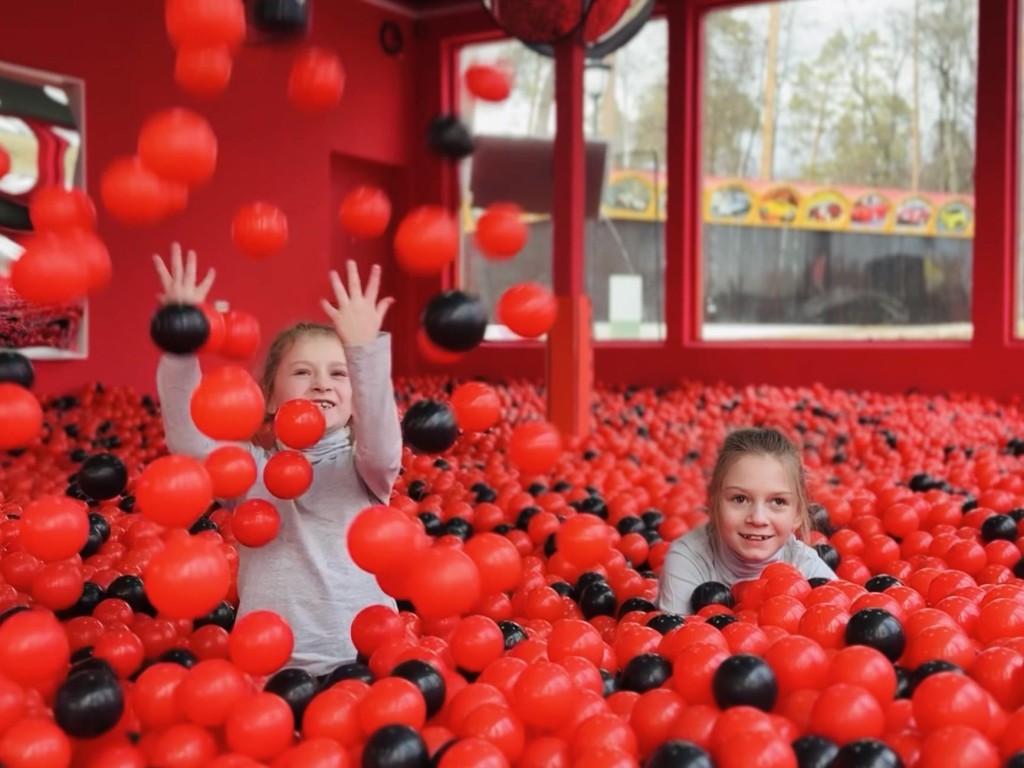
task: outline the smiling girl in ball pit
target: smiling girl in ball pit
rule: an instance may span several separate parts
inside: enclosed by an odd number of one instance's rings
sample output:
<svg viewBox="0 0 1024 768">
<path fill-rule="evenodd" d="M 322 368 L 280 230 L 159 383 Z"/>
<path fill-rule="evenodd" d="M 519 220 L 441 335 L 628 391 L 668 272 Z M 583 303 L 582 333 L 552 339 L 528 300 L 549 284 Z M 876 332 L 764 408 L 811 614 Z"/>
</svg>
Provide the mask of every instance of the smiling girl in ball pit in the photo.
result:
<svg viewBox="0 0 1024 768">
<path fill-rule="evenodd" d="M 300 323 L 280 332 L 270 346 L 261 380 L 269 425 L 278 409 L 289 400 L 304 399 L 319 405 L 327 426 L 320 441 L 302 451 L 313 469 L 313 482 L 305 493 L 294 499 L 278 499 L 268 491 L 262 479 L 265 466 L 282 445 L 246 445 L 257 466 L 257 479 L 244 498 L 269 500 L 280 514 L 280 530 L 274 539 L 258 549 L 239 545 L 238 618 L 257 610 L 272 610 L 286 620 L 293 631 L 295 644 L 289 665 L 319 676 L 357 657 L 349 629 L 355 615 L 370 604 L 395 605 L 371 576 L 352 562 L 345 544 L 348 527 L 359 512 L 370 505 L 387 503 L 401 466 L 402 439 L 391 379 L 390 336 L 380 329 L 393 298 L 378 299 L 381 269 L 374 265 L 364 290 L 354 261 L 347 262 L 347 287 L 335 271 L 330 276 L 336 304 L 321 302 L 331 324 Z M 203 460 L 221 444 L 200 432 L 190 415 L 190 400 L 202 378 L 197 356 L 164 354 L 158 364 L 157 381 L 168 450 Z M 190 250 L 184 263 L 179 245 L 172 245 L 169 269 L 160 256 L 153 257 L 163 291 L 159 298 L 163 304 L 202 304 L 216 276 L 213 269 L 197 284 L 196 254 Z"/>
<path fill-rule="evenodd" d="M 716 461 L 708 488 L 709 522 L 675 541 L 666 555 L 659 581 L 658 608 L 685 616 L 695 612 L 691 600 L 696 587 L 708 582 L 717 582 L 730 588 L 739 581 L 756 579 L 769 564 L 781 562 L 794 566 L 807 578 L 837 579 L 836 575 L 815 550 L 799 539 L 810 532 L 811 524 L 802 464 L 795 448 L 781 433 L 773 429 L 743 429 L 730 434 L 724 442 Z"/>
</svg>

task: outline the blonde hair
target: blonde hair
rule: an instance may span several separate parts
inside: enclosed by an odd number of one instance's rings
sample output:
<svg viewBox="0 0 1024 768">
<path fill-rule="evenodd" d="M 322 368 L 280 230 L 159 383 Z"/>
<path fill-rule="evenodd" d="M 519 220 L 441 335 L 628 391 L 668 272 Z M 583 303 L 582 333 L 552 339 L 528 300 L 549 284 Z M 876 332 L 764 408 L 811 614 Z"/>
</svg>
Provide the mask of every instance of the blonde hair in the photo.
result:
<svg viewBox="0 0 1024 768">
<path fill-rule="evenodd" d="M 710 514 L 710 525 L 715 528 L 721 515 L 721 496 L 726 474 L 735 463 L 745 456 L 753 455 L 771 457 L 779 461 L 789 474 L 796 499 L 797 518 L 797 536 L 805 540 L 811 531 L 811 524 L 803 465 L 797 449 L 782 433 L 774 429 L 749 428 L 736 431 L 727 436 L 719 452 L 708 487 L 708 506 Z"/>
</svg>

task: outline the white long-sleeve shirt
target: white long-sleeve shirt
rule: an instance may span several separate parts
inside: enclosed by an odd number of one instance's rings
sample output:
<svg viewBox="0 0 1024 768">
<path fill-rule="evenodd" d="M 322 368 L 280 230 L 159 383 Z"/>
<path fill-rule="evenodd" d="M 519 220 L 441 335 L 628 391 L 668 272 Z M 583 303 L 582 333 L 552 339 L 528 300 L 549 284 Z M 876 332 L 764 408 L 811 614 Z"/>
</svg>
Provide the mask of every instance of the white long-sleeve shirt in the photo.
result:
<svg viewBox="0 0 1024 768">
<path fill-rule="evenodd" d="M 775 555 L 762 562 L 752 563 L 743 560 L 733 553 L 707 525 L 702 525 L 673 542 L 662 566 L 657 604 L 659 610 L 684 615 L 694 614 L 691 599 L 694 589 L 706 582 L 718 582 L 731 588 L 737 582 L 757 578 L 766 566 L 774 562 L 784 562 L 794 566 L 807 578 L 821 577 L 833 580 L 837 577 L 830 567 L 821 559 L 816 550 L 792 536 Z"/>
<path fill-rule="evenodd" d="M 367 506 L 388 502 L 401 462 L 402 439 L 391 379 L 390 336 L 382 334 L 368 345 L 344 348 L 352 385 L 354 444 L 347 427 L 332 433 L 304 452 L 314 469 L 313 483 L 307 492 L 295 500 L 279 500 L 268 492 L 261 477 L 272 452 L 251 444 L 244 444 L 257 463 L 258 479 L 245 497 L 266 499 L 276 506 L 282 523 L 277 538 L 256 550 L 239 544 L 239 618 L 255 610 L 272 610 L 287 620 L 294 633 L 295 646 L 288 666 L 302 668 L 314 675 L 326 673 L 342 662 L 353 660 L 358 655 L 349 635 L 353 617 L 368 604 L 395 604 L 379 587 L 374 577 L 354 564 L 347 550 L 347 529 L 356 515 Z M 190 400 L 202 377 L 197 357 L 163 355 L 158 366 L 157 379 L 168 450 L 203 459 L 220 444 L 198 431 L 190 416 Z"/>
</svg>

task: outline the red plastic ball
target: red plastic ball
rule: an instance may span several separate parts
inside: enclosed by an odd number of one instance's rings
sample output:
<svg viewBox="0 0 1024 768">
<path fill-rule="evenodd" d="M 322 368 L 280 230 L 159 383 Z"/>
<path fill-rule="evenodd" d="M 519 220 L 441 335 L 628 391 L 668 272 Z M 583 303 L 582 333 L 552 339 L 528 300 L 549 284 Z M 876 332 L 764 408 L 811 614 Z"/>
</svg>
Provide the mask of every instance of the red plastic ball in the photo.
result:
<svg viewBox="0 0 1024 768">
<path fill-rule="evenodd" d="M 141 129 L 138 142 L 138 155 L 143 164 L 161 178 L 191 186 L 201 185 L 209 181 L 215 171 L 218 151 L 216 137 L 208 121 L 201 114 L 181 108 L 174 108 L 153 114 L 144 123 Z"/>
<path fill-rule="evenodd" d="M 230 499 L 243 496 L 257 479 L 257 466 L 250 452 L 241 446 L 233 445 L 225 445 L 212 451 L 203 462 L 212 482 L 212 494 L 215 498 Z"/>
<path fill-rule="evenodd" d="M 195 664 L 180 682 L 177 691 L 177 701 L 185 717 L 193 723 L 208 727 L 222 726 L 236 704 L 243 699 L 249 690 L 248 682 L 242 673 L 230 662 L 225 659 L 208 659 Z"/>
<path fill-rule="evenodd" d="M 238 543 L 251 548 L 256 548 L 266 545 L 275 538 L 279 532 L 281 523 L 279 513 L 274 505 L 265 499 L 253 498 L 244 501 L 235 508 L 231 520 L 231 531 Z"/>
<path fill-rule="evenodd" d="M 487 208 L 476 222 L 475 241 L 483 256 L 493 260 L 504 260 L 511 259 L 523 249 L 528 238 L 529 230 L 522 217 L 522 209 L 511 203 L 495 203 Z"/>
<path fill-rule="evenodd" d="M 76 188 L 68 189 L 60 185 L 47 185 L 37 190 L 32 196 L 28 211 L 35 232 L 49 232 L 64 233 L 76 230 L 94 231 L 96 224 L 96 211 L 93 202 L 83 190 Z"/>
<path fill-rule="evenodd" d="M 284 249 L 288 242 L 288 225 L 286 216 L 277 206 L 264 202 L 255 202 L 240 207 L 233 218 L 231 234 L 235 246 L 252 259 L 261 259 L 271 257 Z"/>
<path fill-rule="evenodd" d="M 464 76 L 467 89 L 476 97 L 485 101 L 498 102 L 505 100 L 509 96 L 512 85 L 512 78 L 510 73 L 506 68 L 498 66 L 485 64 L 473 64 L 467 68 Z"/>
<path fill-rule="evenodd" d="M 135 484 L 135 495 L 139 511 L 146 518 L 167 527 L 189 527 L 209 508 L 213 498 L 211 478 L 202 463 L 186 455 L 172 454 L 155 460 L 148 465 Z"/>
<path fill-rule="evenodd" d="M 286 663 L 291 655 L 294 643 L 294 636 L 287 622 L 274 612 L 266 610 L 250 612 L 238 620 L 230 634 L 228 647 L 230 658 L 240 670 L 252 675 L 271 675 Z"/>
<path fill-rule="evenodd" d="M 518 551 L 508 539 L 495 533 L 483 532 L 475 535 L 466 542 L 463 550 L 476 564 L 479 572 L 482 594 L 489 595 L 510 591 L 518 584 L 522 574 L 522 561 Z"/>
<path fill-rule="evenodd" d="M 279 440 L 289 448 L 300 449 L 314 445 L 322 438 L 327 423 L 322 410 L 312 401 L 296 398 L 281 405 L 274 417 L 274 430 Z"/>
<path fill-rule="evenodd" d="M 68 240 L 53 233 L 42 233 L 31 237 L 24 244 L 24 251 L 11 267 L 11 284 L 15 291 L 27 301 L 39 304 L 61 304 L 76 301 L 85 296 L 89 285 L 89 274 L 85 261 L 77 256 L 71 248 Z"/>
<path fill-rule="evenodd" d="M 27 552 L 45 562 L 52 562 L 72 557 L 84 547 L 89 535 L 89 523 L 86 506 L 81 502 L 64 496 L 53 495 L 40 498 L 27 504 L 22 511 L 19 541 Z"/>
<path fill-rule="evenodd" d="M 375 575 L 392 571 L 408 566 L 407 558 L 421 534 L 414 522 L 408 517 L 394 508 L 382 505 L 375 505 L 362 510 L 351 523 L 347 532 L 347 546 L 352 559 L 360 568 Z"/>
<path fill-rule="evenodd" d="M 283 450 L 275 453 L 269 460 L 264 468 L 263 479 L 264 484 L 268 491 L 277 498 L 284 499 L 294 499 L 306 492 L 312 483 L 313 477 L 313 471 L 308 459 L 301 452 L 293 450 Z"/>
<path fill-rule="evenodd" d="M 0 671 L 8 679 L 23 686 L 44 687 L 63 677 L 66 672 L 70 654 L 69 641 L 62 626 L 51 611 L 28 610 L 16 613 L 8 617 L 0 626 Z"/>
<path fill-rule="evenodd" d="M 246 36 L 246 26 L 244 4 L 238 0 L 167 0 L 165 7 L 165 23 L 169 38 L 176 48 L 191 46 L 225 46 L 231 50 L 239 48 Z"/>
<path fill-rule="evenodd" d="M 369 239 L 380 236 L 386 231 L 392 212 L 392 205 L 386 193 L 378 187 L 365 185 L 354 188 L 345 195 L 339 207 L 339 221 L 342 228 L 356 237 Z"/>
<path fill-rule="evenodd" d="M 453 391 L 450 400 L 457 422 L 462 430 L 470 432 L 480 432 L 488 429 L 496 424 L 501 414 L 501 405 L 497 395 L 493 388 L 481 382 L 472 381 L 462 384 Z"/>
<path fill-rule="evenodd" d="M 452 548 L 435 547 L 422 552 L 410 566 L 409 596 L 421 618 L 441 618 L 468 613 L 481 597 L 480 574 L 474 561 L 463 552 Z"/>
<path fill-rule="evenodd" d="M 344 91 L 345 79 L 345 72 L 339 57 L 331 51 L 321 48 L 311 47 L 301 52 L 293 61 L 288 84 L 288 97 L 293 106 L 303 112 L 315 114 L 324 112 L 334 108 L 339 104 Z"/>
<path fill-rule="evenodd" d="M 293 714 L 289 705 L 282 697 L 268 692 L 259 692 L 243 698 L 233 708 L 225 723 L 225 735 L 228 746 L 234 751 L 257 760 L 267 761 L 277 757 L 290 745 L 295 727 Z"/>
<path fill-rule="evenodd" d="M 100 182 L 100 197 L 106 209 L 116 220 L 126 225 L 144 226 L 156 224 L 172 213 L 184 209 L 188 198 L 187 186 L 164 179 L 148 168 L 136 157 L 121 157 L 110 162 L 103 171 Z"/>
<path fill-rule="evenodd" d="M 244 311 L 232 309 L 224 314 L 225 333 L 220 352 L 224 357 L 239 360 L 247 360 L 254 355 L 259 346 L 261 336 L 259 322 L 254 316 Z"/>
<path fill-rule="evenodd" d="M 554 466 L 562 452 L 562 438 L 556 427 L 545 421 L 534 421 L 518 425 L 513 429 L 509 442 L 509 458 L 524 474 L 531 475 L 547 472 Z"/>
<path fill-rule="evenodd" d="M 438 206 L 422 206 L 411 211 L 402 219 L 395 234 L 394 246 L 397 263 L 404 271 L 417 276 L 437 275 L 453 261 L 459 250 L 460 235 L 458 226 L 453 217 L 446 209 Z"/>
<path fill-rule="evenodd" d="M 610 529 L 602 519 L 592 515 L 581 514 L 571 517 L 564 522 L 556 534 L 556 541 L 559 552 L 571 563 L 579 568 L 588 569 L 598 563 L 606 554 L 610 544 Z"/>
<path fill-rule="evenodd" d="M 0 739 L 0 762 L 7 768 L 65 768 L 71 764 L 72 756 L 72 746 L 69 739 L 64 733 L 52 720 L 36 717 L 21 720 L 10 728 Z"/>
<path fill-rule="evenodd" d="M 245 369 L 235 366 L 225 366 L 205 375 L 192 395 L 190 407 L 191 416 L 197 428 L 206 435 L 216 440 L 247 441 L 263 423 L 265 410 L 265 401 L 259 386 Z M 231 332 L 229 323 L 229 339 Z"/>
<path fill-rule="evenodd" d="M 215 609 L 226 596 L 230 585 L 231 573 L 228 562 L 220 548 L 215 544 L 199 537 L 185 537 L 172 540 L 164 549 L 154 555 L 145 569 L 144 578 L 147 596 L 160 613 L 168 618 L 194 619 L 204 615 Z"/>
<path fill-rule="evenodd" d="M 205 47 L 193 46 L 182 47 L 178 50 L 175 61 L 174 80 L 180 89 L 193 98 L 205 100 L 218 97 L 226 90 L 230 82 L 233 65 L 231 53 L 226 45 Z"/>
<path fill-rule="evenodd" d="M 9 382 L 0 382 L 0 445 L 0 449 L 7 450 L 27 447 L 41 431 L 43 419 L 42 409 L 37 399 L 31 392 L 17 384 Z"/>
</svg>

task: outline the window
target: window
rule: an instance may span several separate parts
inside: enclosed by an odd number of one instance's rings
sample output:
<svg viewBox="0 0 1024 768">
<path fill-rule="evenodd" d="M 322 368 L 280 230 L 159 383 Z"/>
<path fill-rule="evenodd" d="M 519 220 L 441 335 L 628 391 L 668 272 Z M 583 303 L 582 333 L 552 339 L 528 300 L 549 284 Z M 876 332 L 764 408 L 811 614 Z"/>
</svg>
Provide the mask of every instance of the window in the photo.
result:
<svg viewBox="0 0 1024 768">
<path fill-rule="evenodd" d="M 594 339 L 655 340 L 664 339 L 664 251 L 667 54 L 667 26 L 663 20 L 652 20 L 626 45 L 600 61 L 588 61 L 584 79 L 587 187 L 585 259 L 586 289 L 593 303 Z M 459 285 L 479 296 L 492 315 L 486 338 L 491 341 L 516 338 L 494 319 L 494 309 L 502 293 L 513 284 L 530 281 L 551 287 L 551 167 L 555 121 L 553 60 L 514 40 L 463 46 L 460 53 L 460 75 L 475 63 L 502 63 L 515 73 L 513 89 L 508 99 L 497 103 L 476 100 L 464 91 L 460 98 L 460 114 L 477 142 L 477 151 L 460 167 L 463 237 Z M 513 260 L 487 260 L 477 248 L 473 237 L 476 221 L 489 204 L 507 201 L 521 206 L 531 229 L 526 246 Z"/>
<path fill-rule="evenodd" d="M 702 98 L 702 228 L 703 320 L 703 339 L 965 339 L 971 336 L 970 317 L 978 0 L 803 0 L 752 5 L 711 12 L 705 17 Z"/>
</svg>

